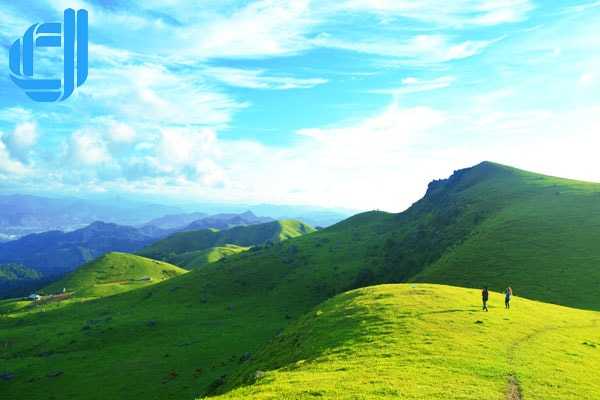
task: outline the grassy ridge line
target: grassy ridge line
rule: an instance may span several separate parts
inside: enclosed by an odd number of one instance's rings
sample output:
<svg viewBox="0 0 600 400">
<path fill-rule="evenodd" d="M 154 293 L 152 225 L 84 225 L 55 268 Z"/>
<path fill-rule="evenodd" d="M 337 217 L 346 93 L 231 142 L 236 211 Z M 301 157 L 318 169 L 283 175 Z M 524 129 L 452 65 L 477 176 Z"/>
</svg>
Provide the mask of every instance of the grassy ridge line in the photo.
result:
<svg viewBox="0 0 600 400">
<path fill-rule="evenodd" d="M 75 297 L 82 298 L 89 298 L 102 297 L 121 293 L 154 284 L 187 272 L 183 269 L 167 263 L 131 254 L 114 252 L 105 255 L 79 268 L 62 279 L 44 288 L 41 292 L 52 294 L 61 292 L 64 288 Z"/>
<path fill-rule="evenodd" d="M 477 226 L 460 246 L 453 247 L 411 280 L 419 282 L 443 283 L 468 287 L 489 285 L 498 290 L 510 283 L 519 292 L 529 297 L 581 308 L 600 309 L 600 299 L 597 295 L 596 285 L 600 280 L 600 249 L 597 245 L 600 240 L 600 185 L 532 174 L 527 172 L 515 170 L 513 175 L 517 178 L 503 184 L 483 185 L 468 195 L 471 199 L 481 196 L 502 196 L 500 189 L 510 184 L 515 195 L 513 199 Z"/>
<path fill-rule="evenodd" d="M 268 243 L 277 243 L 287 239 L 297 237 L 308 233 L 315 232 L 313 228 L 301 222 L 293 220 L 281 220 L 262 224 L 235 227 L 227 230 L 203 230 L 177 233 L 153 244 L 141 250 L 138 254 L 152 258 L 172 262 L 176 262 L 179 255 L 186 253 L 231 245 L 246 247 L 261 245 Z"/>
<path fill-rule="evenodd" d="M 575 190 L 568 211 L 588 215 L 591 209 L 579 206 L 582 198 L 592 197 L 600 185 L 579 185 L 530 174 L 525 177 L 517 170 L 487 163 L 457 173 L 450 179 L 432 184 L 425 198 L 401 215 L 375 212 L 361 214 L 328 229 L 249 252 L 242 253 L 154 286 L 84 304 L 46 307 L 44 312 L 16 311 L 0 320 L 0 342 L 11 344 L 1 350 L 5 366 L 20 376 L 7 384 L 6 393 L 16 399 L 53 395 L 74 398 L 138 397 L 189 398 L 202 393 L 222 375 L 232 376 L 240 366 L 240 359 L 246 351 L 255 354 L 283 328 L 321 302 L 345 290 L 381 282 L 396 282 L 409 279 L 468 242 L 473 236 L 491 228 L 485 224 L 504 210 L 544 193 L 556 196 L 557 184 L 561 191 Z M 583 290 L 576 291 L 567 301 L 585 301 L 588 306 L 600 308 L 597 296 L 590 295 L 595 276 L 579 274 L 575 264 L 570 276 Z M 500 269 L 485 281 L 500 290 L 510 282 L 518 295 L 528 295 L 534 288 L 512 279 L 518 276 Z M 477 252 L 467 264 L 457 265 L 468 285 L 479 286 L 476 278 L 470 281 L 464 277 L 479 270 L 486 273 L 486 252 Z M 560 281 L 549 274 L 539 298 L 561 302 Z M 599 246 L 585 242 L 578 254 L 590 257 L 600 252 Z M 45 376 L 56 369 L 63 370 L 65 379 L 50 379 Z M 549 215 L 539 206 L 532 216 L 542 222 Z M 41 362 L 37 354 L 54 350 L 51 362 Z M 102 386 L 102 395 L 81 390 L 91 385 Z M 115 365 L 130 371 L 128 378 L 114 373 Z M 562 241 L 574 241 L 573 237 L 557 229 Z M 86 321 L 102 321 L 83 331 Z M 178 376 L 163 383 L 173 370 Z M 128 382 L 145 382 L 132 389 Z M 47 332 L 61 332 L 49 340 Z M 528 263 L 523 268 L 535 268 L 536 264 Z M 563 217 L 567 215 L 562 208 L 556 208 Z M 559 258 L 550 267 L 561 266 Z M 520 233 L 524 240 L 529 231 L 525 230 Z M 499 236 L 487 231 L 491 240 Z"/>
<path fill-rule="evenodd" d="M 512 377 L 517 381 L 524 398 L 536 400 L 595 398 L 600 397 L 600 385 L 592 372 L 600 362 L 600 340 L 597 329 L 600 313 L 577 310 L 515 297 L 512 310 L 504 310 L 502 294 L 492 293 L 490 313 L 481 312 L 479 305 L 480 291 L 446 286 L 420 285 L 382 285 L 344 293 L 322 304 L 292 324 L 243 367 L 221 390 L 224 394 L 214 399 L 260 399 L 283 398 L 303 399 L 322 398 L 354 399 L 359 392 L 362 399 L 460 399 L 505 398 Z"/>
<path fill-rule="evenodd" d="M 216 262 L 226 257 L 246 251 L 250 249 L 250 247 L 246 247 L 229 244 L 222 246 L 212 247 L 207 249 L 188 252 L 176 255 L 171 259 L 172 263 L 188 269 L 200 268 L 206 265 L 206 264 Z"/>
</svg>

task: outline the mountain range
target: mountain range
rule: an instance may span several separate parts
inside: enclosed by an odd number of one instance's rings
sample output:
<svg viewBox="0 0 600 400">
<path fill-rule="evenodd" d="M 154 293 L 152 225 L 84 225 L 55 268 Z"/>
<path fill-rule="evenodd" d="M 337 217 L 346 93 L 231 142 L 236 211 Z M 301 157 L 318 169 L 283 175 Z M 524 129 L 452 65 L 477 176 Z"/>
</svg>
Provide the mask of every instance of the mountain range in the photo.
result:
<svg viewBox="0 0 600 400">
<path fill-rule="evenodd" d="M 191 214 L 163 217 L 154 224 L 145 224 L 139 227 L 126 226 L 97 221 L 86 227 L 69 232 L 53 231 L 28 235 L 16 240 L 0 243 L 0 264 L 17 263 L 42 274 L 47 279 L 62 275 L 73 270 L 79 266 L 109 252 L 136 252 L 160 239 L 179 231 L 188 231 L 193 236 L 197 230 L 215 230 L 263 223 L 273 219 L 266 217 L 258 217 L 248 211 L 240 214 L 221 214 L 210 216 L 199 214 Z M 232 248 L 209 249 L 207 245 L 200 250 L 207 250 L 206 259 L 214 259 L 233 252 Z M 262 241 L 250 241 L 244 242 L 243 246 L 262 245 Z M 201 217 L 187 224 L 187 219 L 192 216 Z M 198 266 L 200 258 L 194 257 L 194 265 Z M 35 279 L 24 287 L 34 287 Z M 209 235 L 221 236 L 225 234 L 209 232 Z M 7 295 L 0 287 L 0 297 Z M 23 277 L 20 281 L 23 285 L 27 278 Z M 236 241 L 229 243 L 219 243 L 236 245 Z M 4 281 L 0 277 L 0 284 Z M 183 223 L 182 227 L 177 222 Z"/>
<path fill-rule="evenodd" d="M 210 395 L 220 399 L 307 398 L 386 398 L 469 399 L 490 398 L 567 399 L 600 397 L 600 389 L 592 372 L 600 363 L 597 329 L 600 318 L 600 299 L 597 295 L 600 278 L 600 185 L 540 175 L 485 161 L 474 167 L 458 170 L 450 178 L 431 182 L 424 197 L 407 210 L 397 214 L 374 211 L 358 214 L 331 227 L 231 255 L 161 282 L 122 293 L 96 297 L 94 301 L 73 300 L 38 304 L 15 300 L 0 301 L 0 343 L 6 343 L 0 352 L 5 371 L 3 389 L 10 398 L 68 397 L 73 399 L 130 398 L 203 398 Z M 201 239 L 181 233 L 139 252 L 159 259 L 187 253 Z M 481 311 L 479 288 L 487 286 L 492 290 L 489 313 Z M 501 293 L 510 284 L 515 294 L 512 310 L 504 310 Z M 223 241 L 209 240 L 209 246 L 233 241 L 229 238 Z M 95 268 L 107 271 L 106 263 L 99 262 Z M 127 261 L 116 268 L 127 268 Z"/>
<path fill-rule="evenodd" d="M 6 239 L 14 239 L 30 233 L 38 233 L 55 230 L 68 231 L 82 228 L 96 221 L 101 221 L 126 225 L 134 225 L 141 224 L 151 219 L 167 214 L 176 212 L 178 208 L 154 204 L 123 201 L 96 201 L 73 198 L 50 198 L 28 195 L 13 194 L 0 196 L 0 236 Z"/>
<path fill-rule="evenodd" d="M 258 215 L 270 216 L 270 220 L 291 218 L 300 220 L 314 226 L 328 226 L 350 216 L 350 212 L 313 207 L 266 205 L 235 205 L 202 203 L 179 206 L 162 205 L 141 201 L 133 201 L 121 198 L 111 198 L 90 200 L 66 197 L 55 198 L 18 194 L 0 195 L 0 242 L 17 239 L 28 234 L 58 230 L 63 231 L 71 231 L 83 228 L 96 221 L 100 221 L 138 227 L 148 225 L 167 230 L 176 230 L 210 215 L 219 214 L 224 218 L 228 215 L 235 216 L 249 210 Z"/>
<path fill-rule="evenodd" d="M 94 222 L 87 227 L 69 232 L 53 231 L 28 235 L 20 239 L 0 244 L 0 263 L 17 262 L 34 269 L 48 276 L 60 275 L 72 270 L 82 264 L 111 251 L 134 252 L 156 240 L 156 236 L 146 234 L 138 229 L 133 227 L 101 222 Z"/>
<path fill-rule="evenodd" d="M 248 225 L 244 225 L 222 230 L 208 229 L 180 232 L 158 241 L 139 251 L 140 255 L 155 259 L 169 262 L 187 268 L 196 268 L 221 259 L 226 256 L 246 251 L 252 247 L 254 251 L 258 250 L 258 246 L 267 245 L 271 246 L 282 241 L 314 232 L 313 228 L 299 221 L 291 220 L 282 220 Z M 255 219 L 249 218 L 248 213 L 243 213 L 244 217 L 257 222 L 261 220 L 260 218 Z M 236 216 L 233 221 L 239 220 Z"/>
</svg>

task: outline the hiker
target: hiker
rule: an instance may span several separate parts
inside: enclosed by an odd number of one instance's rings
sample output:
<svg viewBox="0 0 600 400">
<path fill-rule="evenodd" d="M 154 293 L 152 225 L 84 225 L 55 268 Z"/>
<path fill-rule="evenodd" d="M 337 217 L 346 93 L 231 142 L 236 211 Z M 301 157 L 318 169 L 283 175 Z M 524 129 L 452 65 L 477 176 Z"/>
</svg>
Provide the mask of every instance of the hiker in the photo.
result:
<svg viewBox="0 0 600 400">
<path fill-rule="evenodd" d="M 483 306 L 483 310 L 487 312 L 488 310 L 487 303 L 489 298 L 489 294 L 487 286 L 482 290 L 482 298 Z"/>
<path fill-rule="evenodd" d="M 512 289 L 510 286 L 506 288 L 505 295 L 505 307 L 506 309 L 510 309 L 510 302 L 512 295 Z"/>
</svg>

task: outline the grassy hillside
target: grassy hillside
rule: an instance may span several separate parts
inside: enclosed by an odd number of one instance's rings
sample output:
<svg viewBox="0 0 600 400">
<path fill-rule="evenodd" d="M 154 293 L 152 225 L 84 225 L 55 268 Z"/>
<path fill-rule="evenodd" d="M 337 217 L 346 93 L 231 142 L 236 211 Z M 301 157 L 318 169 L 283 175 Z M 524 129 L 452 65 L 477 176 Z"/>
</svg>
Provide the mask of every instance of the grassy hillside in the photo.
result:
<svg viewBox="0 0 600 400">
<path fill-rule="evenodd" d="M 504 310 L 502 294 L 492 294 L 490 313 L 483 313 L 478 306 L 480 291 L 435 285 L 383 285 L 344 293 L 322 304 L 293 324 L 262 349 L 254 358 L 243 365 L 232 381 L 220 390 L 228 393 L 214 399 L 312 399 L 316 397 L 332 399 L 505 399 L 509 391 L 520 392 L 522 398 L 533 400 L 600 398 L 600 383 L 594 373 L 600 363 L 600 313 L 583 311 L 515 298 L 511 310 Z"/>
<path fill-rule="evenodd" d="M 600 185 L 542 176 L 505 167 L 495 166 L 508 172 L 482 182 L 456 195 L 456 200 L 470 207 L 492 202 L 489 197 L 497 197 L 499 206 L 478 224 L 460 244 L 449 249 L 437 260 L 429 265 L 416 277 L 414 281 L 443 283 L 461 286 L 482 286 L 488 284 L 497 289 L 512 284 L 517 292 L 529 297 L 576 307 L 600 309 L 600 300 L 597 290 L 600 279 L 600 217 Z"/>
<path fill-rule="evenodd" d="M 597 238 L 600 233 L 600 185 L 549 178 L 485 162 L 476 167 L 456 172 L 451 178 L 431 183 L 424 198 L 400 215 L 377 212 L 363 213 L 324 230 L 237 254 L 156 285 L 81 304 L 55 303 L 29 308 L 17 303 L 0 303 L 0 357 L 4 369 L 15 377 L 0 384 L 9 398 L 164 398 L 188 398 L 235 387 L 241 380 L 240 371 L 251 359 L 267 363 L 273 360 L 259 355 L 280 332 L 321 302 L 348 290 L 373 284 L 413 281 L 449 282 L 474 288 L 487 284 L 498 291 L 511 284 L 518 296 L 600 310 L 600 299 L 595 292 L 600 280 L 600 268 L 593 268 L 600 254 Z M 151 250 L 156 257 L 219 246 L 212 239 L 220 232 L 202 231 L 190 236 L 176 235 Z M 552 356 L 562 361 L 563 352 L 577 354 L 578 345 L 553 346 L 562 340 L 559 331 L 533 334 L 539 325 L 531 325 L 532 340 L 551 344 L 536 367 L 552 377 Z M 482 352 L 494 361 L 497 335 L 515 338 L 525 317 L 517 320 L 512 330 L 487 316 L 478 317 L 493 333 Z M 472 388 L 476 378 L 468 378 L 455 359 L 449 359 L 457 380 Z M 443 296 L 432 302 L 433 316 L 461 319 L 462 313 L 439 313 L 446 300 Z M 507 374 L 500 374 L 481 388 L 487 393 L 499 389 Z M 544 312 L 548 323 L 563 322 L 563 307 Z M 441 361 L 430 351 L 432 374 L 443 379 L 435 363 Z M 514 370 L 518 379 L 523 381 L 523 391 L 528 390 L 526 370 Z M 460 297 L 475 310 L 480 302 L 478 296 Z M 446 321 L 452 333 L 461 334 L 464 326 Z M 497 374 L 500 369 L 484 364 L 481 371 Z M 593 344 L 599 341 L 584 334 L 575 337 Z M 583 380 L 576 368 L 573 376 L 561 379 Z M 345 341 L 352 342 L 356 331 L 349 331 Z M 378 326 L 376 321 L 365 319 L 365 326 Z M 537 309 L 531 308 L 528 316 L 535 318 Z M 324 380 L 340 371 L 322 374 Z M 200 241 L 207 248 L 192 248 Z M 231 236 L 223 239 L 223 244 L 231 243 Z M 282 230 L 270 231 L 278 236 Z M 377 360 L 384 365 L 386 357 Z"/>
<path fill-rule="evenodd" d="M 209 249 L 188 252 L 176 255 L 171 258 L 171 262 L 187 269 L 198 268 L 210 263 L 218 261 L 225 257 L 240 253 L 251 248 L 229 244 L 226 245 L 208 248 Z"/>
<path fill-rule="evenodd" d="M 40 292 L 49 294 L 60 293 L 65 289 L 73 297 L 86 298 L 112 295 L 136 289 L 162 281 L 187 272 L 180 268 L 170 264 L 130 254 L 113 252 L 105 255 L 79 268 L 62 279 L 44 288 Z"/>
<path fill-rule="evenodd" d="M 241 247 L 246 247 L 277 243 L 283 240 L 300 236 L 314 231 L 313 228 L 301 222 L 293 220 L 283 220 L 254 225 L 236 227 L 221 231 L 213 229 L 176 233 L 141 250 L 139 254 L 148 257 L 175 263 L 181 262 L 181 256 L 187 253 L 202 251 L 230 245 Z M 185 261 L 189 260 L 187 256 L 183 256 Z M 228 252 L 220 251 L 223 256 Z"/>
<path fill-rule="evenodd" d="M 0 264 L 0 298 L 24 296 L 29 294 L 29 292 L 45 284 L 46 282 L 42 274 L 35 270 L 17 263 L 9 263 L 7 264 Z"/>
</svg>

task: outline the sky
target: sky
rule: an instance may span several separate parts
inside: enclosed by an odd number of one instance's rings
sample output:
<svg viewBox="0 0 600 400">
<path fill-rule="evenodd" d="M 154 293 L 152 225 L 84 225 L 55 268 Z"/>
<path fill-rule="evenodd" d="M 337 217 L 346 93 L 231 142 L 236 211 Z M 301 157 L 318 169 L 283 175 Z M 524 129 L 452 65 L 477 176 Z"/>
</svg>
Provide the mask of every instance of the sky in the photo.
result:
<svg viewBox="0 0 600 400">
<path fill-rule="evenodd" d="M 488 160 L 547 174 L 600 182 L 600 1 L 467 0 L 395 0 L 278 1 L 90 0 L 0 1 L 0 81 L 0 192 L 87 196 L 111 194 L 203 202 L 297 204 L 360 210 L 381 209 L 397 213 L 422 197 L 430 180 L 448 177 L 454 171 Z M 9 79 L 8 48 L 34 23 L 62 21 L 63 10 L 70 7 L 89 11 L 89 78 L 63 103 L 35 103 Z M 60 53 L 36 49 L 36 74 L 50 74 L 62 68 Z"/>
</svg>

